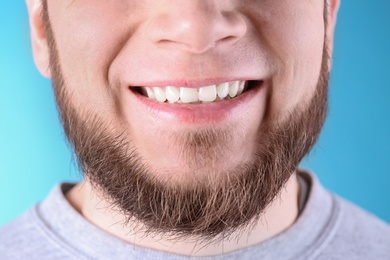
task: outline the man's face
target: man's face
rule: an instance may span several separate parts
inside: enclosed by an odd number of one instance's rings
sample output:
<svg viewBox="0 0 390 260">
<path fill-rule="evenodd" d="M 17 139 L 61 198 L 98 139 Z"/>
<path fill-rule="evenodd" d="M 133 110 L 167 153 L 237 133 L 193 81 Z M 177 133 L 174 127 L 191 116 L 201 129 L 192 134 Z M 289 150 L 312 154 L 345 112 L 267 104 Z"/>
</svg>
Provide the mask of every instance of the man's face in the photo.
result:
<svg viewBox="0 0 390 260">
<path fill-rule="evenodd" d="M 79 110 L 99 115 L 102 120 L 117 131 L 125 131 L 129 139 L 151 169 L 166 178 L 190 180 L 188 174 L 195 167 L 210 167 L 209 160 L 219 172 L 224 172 L 252 159 L 259 128 L 283 120 L 294 108 L 307 102 L 313 95 L 320 73 L 324 43 L 323 1 L 286 1 L 282 0 L 262 1 L 133 1 L 129 0 L 103 1 L 63 1 L 51 0 L 48 5 L 50 17 L 68 93 L 72 96 L 71 104 Z M 152 101 L 136 92 L 136 86 L 158 87 L 163 90 L 168 86 L 195 88 L 239 80 L 253 80 L 254 89 L 245 95 L 220 104 L 200 105 L 177 105 Z M 204 159 L 207 163 L 192 165 L 192 152 L 187 159 L 187 147 L 181 137 L 197 131 L 205 131 L 211 129 L 222 132 L 226 136 L 222 142 L 215 140 Z"/>
<path fill-rule="evenodd" d="M 47 3 L 45 22 L 50 44 L 51 69 L 57 100 L 67 134 L 78 155 L 87 177 L 118 206 L 132 217 L 142 218 L 126 206 L 142 195 L 123 203 L 124 192 L 117 194 L 122 190 L 138 189 L 134 196 L 144 191 L 149 194 L 149 199 L 156 199 L 157 186 L 173 199 L 176 193 L 184 197 L 191 193 L 209 201 L 212 188 L 224 190 L 246 183 L 258 183 L 253 190 L 263 190 L 256 194 L 265 198 L 257 198 L 261 205 L 252 216 L 260 214 L 273 199 L 293 172 L 299 161 L 313 144 L 322 125 L 326 108 L 327 54 L 324 50 L 325 40 L 324 2 L 308 0 L 294 1 L 277 0 L 221 1 L 207 0 L 181 1 L 163 0 L 67 1 L 52 0 Z M 243 89 L 235 91 L 235 84 Z M 141 220 L 151 226 L 150 220 Z M 172 224 L 167 230 L 175 230 Z"/>
</svg>

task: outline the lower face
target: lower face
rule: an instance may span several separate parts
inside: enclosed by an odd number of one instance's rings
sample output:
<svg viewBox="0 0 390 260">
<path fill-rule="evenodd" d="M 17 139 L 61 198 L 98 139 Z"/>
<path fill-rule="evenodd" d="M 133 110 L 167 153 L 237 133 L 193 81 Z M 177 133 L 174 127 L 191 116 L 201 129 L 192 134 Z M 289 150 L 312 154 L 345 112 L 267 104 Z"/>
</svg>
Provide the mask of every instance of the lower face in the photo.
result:
<svg viewBox="0 0 390 260">
<path fill-rule="evenodd" d="M 176 10 L 176 20 L 188 19 L 176 8 L 161 6 L 154 13 L 145 8 L 149 2 L 121 1 L 121 8 L 104 0 L 96 3 L 57 1 L 50 2 L 48 8 L 51 24 L 46 21 L 51 53 L 51 70 L 56 97 L 65 130 L 87 178 L 117 207 L 129 217 L 138 219 L 149 229 L 156 232 L 172 232 L 210 237 L 235 230 L 259 216 L 278 194 L 301 160 L 314 144 L 325 118 L 328 68 L 328 55 L 325 50 L 323 4 L 308 1 L 290 2 L 275 0 L 238 3 L 234 1 L 227 7 L 214 6 L 212 10 L 229 9 L 231 16 L 244 21 L 245 31 L 235 41 L 216 45 L 202 52 L 172 40 L 156 41 L 152 32 L 171 15 L 168 10 Z M 237 216 L 237 210 L 246 213 Z"/>
</svg>

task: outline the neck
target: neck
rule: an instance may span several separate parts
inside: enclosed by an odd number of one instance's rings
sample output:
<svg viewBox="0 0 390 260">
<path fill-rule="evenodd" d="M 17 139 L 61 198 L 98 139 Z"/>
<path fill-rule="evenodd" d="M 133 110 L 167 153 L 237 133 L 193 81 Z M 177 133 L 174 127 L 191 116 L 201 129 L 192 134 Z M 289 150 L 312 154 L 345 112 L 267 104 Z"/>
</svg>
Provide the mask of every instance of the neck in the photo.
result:
<svg viewBox="0 0 390 260">
<path fill-rule="evenodd" d="M 166 236 L 147 234 L 139 230 L 143 230 L 141 226 L 136 221 L 125 224 L 125 216 L 121 215 L 118 211 L 111 209 L 110 204 L 96 193 L 96 190 L 92 188 L 91 184 L 86 180 L 74 187 L 66 196 L 73 207 L 77 210 L 90 222 L 106 232 L 131 244 L 156 250 L 175 254 L 197 256 L 213 256 L 234 251 L 260 243 L 282 232 L 292 225 L 297 217 L 298 213 L 298 201 L 299 187 L 296 174 L 294 173 L 274 201 L 267 209 L 263 216 L 256 222 L 244 229 L 237 231 L 227 238 L 221 240 L 217 240 L 213 243 L 209 241 L 201 241 L 195 238 L 179 239 L 172 239 L 172 236 Z"/>
</svg>

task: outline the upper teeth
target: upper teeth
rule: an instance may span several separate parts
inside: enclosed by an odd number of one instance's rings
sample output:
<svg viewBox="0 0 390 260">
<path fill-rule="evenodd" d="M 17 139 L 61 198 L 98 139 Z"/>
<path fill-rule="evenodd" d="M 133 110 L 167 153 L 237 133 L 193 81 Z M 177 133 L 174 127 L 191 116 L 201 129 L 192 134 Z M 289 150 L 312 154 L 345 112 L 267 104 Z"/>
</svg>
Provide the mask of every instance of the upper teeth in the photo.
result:
<svg viewBox="0 0 390 260">
<path fill-rule="evenodd" d="M 211 85 L 198 88 L 174 87 L 175 86 L 159 87 L 152 87 L 154 88 L 147 87 L 143 88 L 146 95 L 151 99 L 156 100 L 160 102 L 179 103 L 213 102 L 214 101 L 221 100 L 229 98 L 233 98 L 242 94 L 246 86 L 246 81 L 234 81 L 232 82 L 227 82 L 216 85 Z"/>
</svg>

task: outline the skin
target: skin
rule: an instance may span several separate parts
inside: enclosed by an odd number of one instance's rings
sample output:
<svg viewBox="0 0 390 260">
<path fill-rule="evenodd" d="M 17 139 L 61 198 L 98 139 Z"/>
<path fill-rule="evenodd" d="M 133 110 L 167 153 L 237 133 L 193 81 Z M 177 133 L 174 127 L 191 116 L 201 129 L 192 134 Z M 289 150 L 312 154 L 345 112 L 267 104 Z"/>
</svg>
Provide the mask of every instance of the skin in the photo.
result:
<svg viewBox="0 0 390 260">
<path fill-rule="evenodd" d="M 92 111 L 110 122 L 110 130 L 115 131 L 124 131 L 128 139 L 132 140 L 139 153 L 158 178 L 169 184 L 188 185 L 193 181 L 208 178 L 223 179 L 223 173 L 241 164 L 252 161 L 259 128 L 283 123 L 293 110 L 308 103 L 315 91 L 320 74 L 324 44 L 328 50 L 332 51 L 333 33 L 339 2 L 335 0 L 328 0 L 326 37 L 325 39 L 324 2 L 308 0 L 296 1 L 273 0 L 227 1 L 207 0 L 185 1 L 173 0 L 146 1 L 119 0 L 114 3 L 102 0 L 92 1 L 50 0 L 48 7 L 61 65 L 72 101 L 72 106 L 81 111 Z M 169 252 L 203 256 L 232 251 L 261 242 L 281 232 L 294 223 L 297 215 L 297 198 L 299 191 L 294 172 L 279 197 L 269 206 L 262 219 L 253 225 L 252 230 L 239 231 L 245 233 L 236 241 L 227 240 L 207 247 L 195 247 L 202 241 L 182 240 L 174 243 L 162 237 L 147 237 L 141 232 L 128 235 L 128 230 L 121 225 L 110 225 L 124 219 L 114 211 L 99 211 L 95 205 L 109 205 L 87 179 L 67 195 L 73 206 L 93 223 L 111 234 L 131 243 Z M 244 112 L 231 114 L 222 120 L 206 122 L 181 121 L 174 117 L 162 116 L 142 108 L 134 96 L 128 93 L 128 86 L 166 86 L 165 82 L 177 82 L 204 86 L 211 79 L 221 82 L 237 79 L 265 80 L 266 85 L 244 108 Z M 211 128 L 230 131 L 228 144 L 215 144 L 219 156 L 197 168 L 194 175 L 194 168 L 187 158 L 182 156 L 183 146 L 174 136 L 191 131 L 200 131 Z M 26 0 L 29 10 L 34 56 L 37 67 L 44 76 L 51 78 L 49 49 L 41 15 L 42 7 L 40 0 Z M 205 175 L 211 169 L 214 173 L 212 177 Z"/>
</svg>

